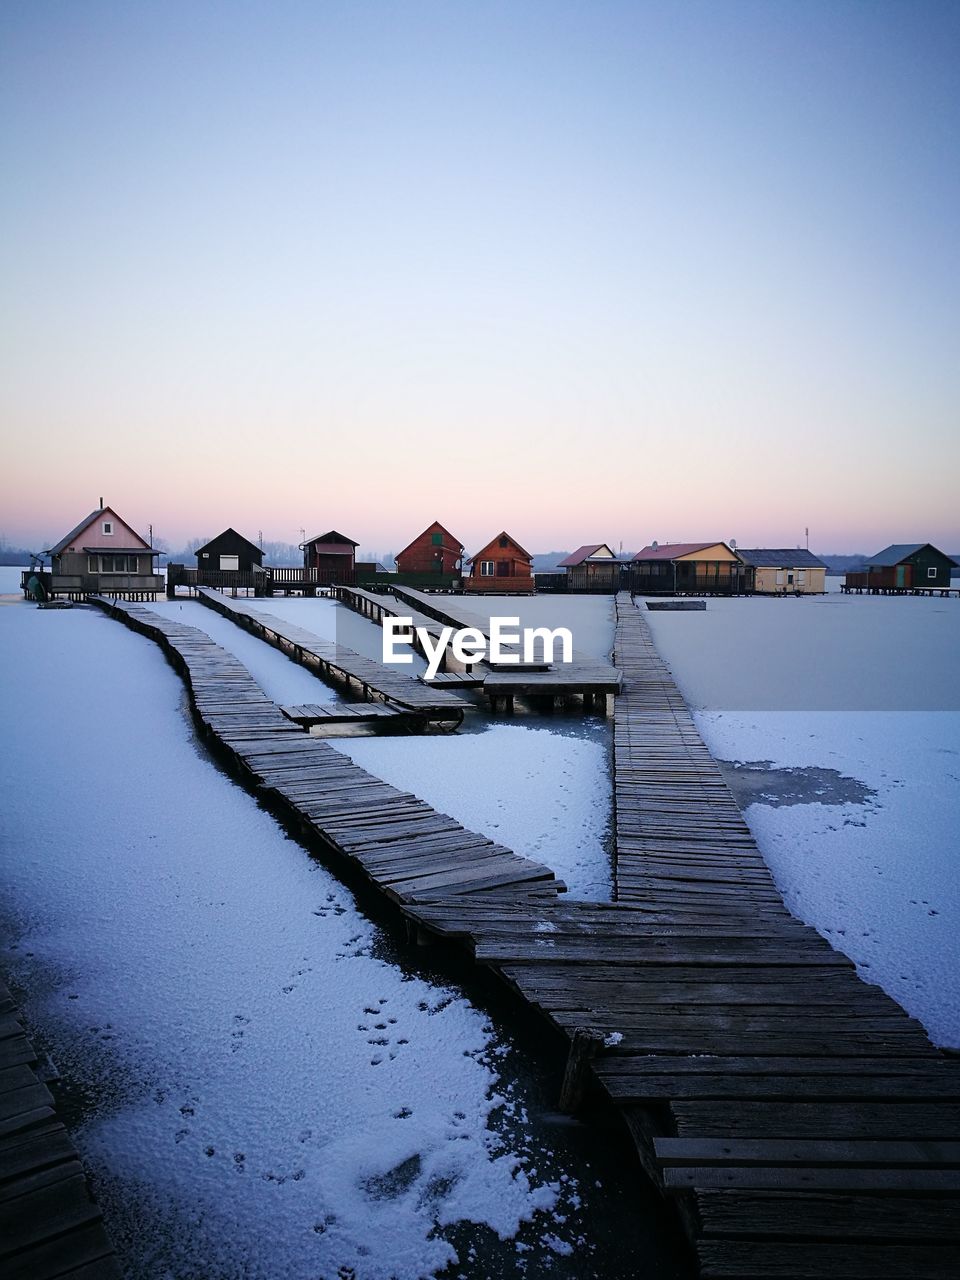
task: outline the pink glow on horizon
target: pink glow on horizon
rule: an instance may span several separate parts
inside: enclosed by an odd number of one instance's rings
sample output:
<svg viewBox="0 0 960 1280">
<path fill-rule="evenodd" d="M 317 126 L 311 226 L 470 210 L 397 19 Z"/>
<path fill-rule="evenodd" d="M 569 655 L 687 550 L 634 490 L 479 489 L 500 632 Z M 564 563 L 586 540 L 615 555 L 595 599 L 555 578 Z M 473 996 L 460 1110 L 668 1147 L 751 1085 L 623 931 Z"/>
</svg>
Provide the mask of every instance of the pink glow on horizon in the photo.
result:
<svg viewBox="0 0 960 1280">
<path fill-rule="evenodd" d="M 960 549 L 955 507 L 933 494 L 921 517 L 889 487 L 850 489 L 836 476 L 811 491 L 770 488 L 759 468 L 734 488 L 691 474 L 667 492 L 657 480 L 623 473 L 582 477 L 567 461 L 545 461 L 530 455 L 530 479 L 514 471 L 493 487 L 486 473 L 474 475 L 440 464 L 403 466 L 375 477 L 346 469 L 334 483 L 319 476 L 279 472 L 271 479 L 269 464 L 251 470 L 241 464 L 222 468 L 215 474 L 171 471 L 169 486 L 134 473 L 90 476 L 52 476 L 39 492 L 33 492 L 26 474 L 5 504 L 0 531 L 8 545 L 49 546 L 97 506 L 99 493 L 145 538 L 152 523 L 155 536 L 175 550 L 194 537 L 208 537 L 231 525 L 253 540 L 293 542 L 333 527 L 358 541 L 363 551 L 396 552 L 436 518 L 463 542 L 469 555 L 504 528 L 532 553 L 568 549 L 595 539 L 631 552 L 651 542 L 736 538 L 740 545 L 802 546 L 809 526 L 811 549 L 833 553 L 872 552 L 892 542 L 931 541 L 948 552 Z"/>
</svg>

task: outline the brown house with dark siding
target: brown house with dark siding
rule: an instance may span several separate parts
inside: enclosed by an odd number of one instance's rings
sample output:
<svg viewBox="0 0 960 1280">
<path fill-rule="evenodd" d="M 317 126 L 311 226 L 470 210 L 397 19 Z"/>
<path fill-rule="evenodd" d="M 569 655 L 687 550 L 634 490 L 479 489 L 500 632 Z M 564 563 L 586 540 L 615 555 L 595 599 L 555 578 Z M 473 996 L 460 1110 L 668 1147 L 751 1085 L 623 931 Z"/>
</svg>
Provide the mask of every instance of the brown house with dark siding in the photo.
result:
<svg viewBox="0 0 960 1280">
<path fill-rule="evenodd" d="M 420 574 L 455 575 L 461 570 L 464 547 L 439 522 L 435 521 L 396 556 L 397 572 L 403 574 Z"/>
<path fill-rule="evenodd" d="M 304 553 L 304 568 L 308 571 L 315 570 L 314 583 L 319 586 L 340 585 L 354 585 L 356 577 L 355 566 L 355 554 L 358 543 L 346 537 L 334 529 L 299 544 Z"/>
<path fill-rule="evenodd" d="M 464 591 L 495 594 L 506 593 L 533 593 L 535 589 L 532 565 L 532 556 L 506 532 L 504 530 L 470 559 L 471 567 L 469 576 L 464 579 Z"/>
</svg>

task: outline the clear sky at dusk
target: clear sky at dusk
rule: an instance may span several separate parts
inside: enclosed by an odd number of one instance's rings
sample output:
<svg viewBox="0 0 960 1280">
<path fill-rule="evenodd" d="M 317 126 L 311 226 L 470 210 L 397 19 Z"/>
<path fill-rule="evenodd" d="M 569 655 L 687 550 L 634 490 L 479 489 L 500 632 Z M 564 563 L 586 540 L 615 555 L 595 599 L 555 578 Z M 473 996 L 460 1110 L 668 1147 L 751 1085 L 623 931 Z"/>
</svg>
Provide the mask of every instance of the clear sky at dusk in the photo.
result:
<svg viewBox="0 0 960 1280">
<path fill-rule="evenodd" d="M 634 548 L 650 541 L 734 536 L 744 545 L 810 543 L 821 551 L 875 550 L 890 542 L 928 541 L 960 551 L 960 5 L 913 0 L 669 3 L 386 3 L 10 0 L 0 8 L 2 350 L 0 532 L 10 543 L 59 537 L 104 497 L 131 523 L 178 543 L 232 524 L 249 536 L 293 541 L 334 526 L 369 548 L 396 549 L 437 517 L 474 550 L 505 526 L 532 552 L 602 539 Z"/>
</svg>

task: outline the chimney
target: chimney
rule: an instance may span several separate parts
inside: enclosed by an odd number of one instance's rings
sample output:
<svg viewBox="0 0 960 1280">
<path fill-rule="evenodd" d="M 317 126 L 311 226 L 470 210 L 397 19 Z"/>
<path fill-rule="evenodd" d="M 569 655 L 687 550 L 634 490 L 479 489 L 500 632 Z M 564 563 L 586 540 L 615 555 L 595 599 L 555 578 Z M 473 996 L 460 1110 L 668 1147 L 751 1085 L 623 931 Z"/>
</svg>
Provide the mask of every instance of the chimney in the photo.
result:
<svg viewBox="0 0 960 1280">
<path fill-rule="evenodd" d="M 102 510 L 104 507 L 103 497 L 101 496 L 99 499 L 99 508 Z"/>
</svg>

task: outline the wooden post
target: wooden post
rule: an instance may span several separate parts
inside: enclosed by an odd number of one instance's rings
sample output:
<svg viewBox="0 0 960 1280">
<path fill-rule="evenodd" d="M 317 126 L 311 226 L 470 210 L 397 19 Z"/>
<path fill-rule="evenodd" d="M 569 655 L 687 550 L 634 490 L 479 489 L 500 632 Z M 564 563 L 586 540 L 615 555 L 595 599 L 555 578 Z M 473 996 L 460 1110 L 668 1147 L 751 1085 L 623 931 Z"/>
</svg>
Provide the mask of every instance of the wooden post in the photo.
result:
<svg viewBox="0 0 960 1280">
<path fill-rule="evenodd" d="M 574 1032 L 568 1057 L 559 1102 L 559 1110 L 566 1114 L 574 1114 L 579 1108 L 583 1100 L 590 1063 L 603 1045 L 604 1039 L 602 1033 L 578 1027 Z"/>
</svg>

